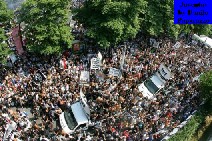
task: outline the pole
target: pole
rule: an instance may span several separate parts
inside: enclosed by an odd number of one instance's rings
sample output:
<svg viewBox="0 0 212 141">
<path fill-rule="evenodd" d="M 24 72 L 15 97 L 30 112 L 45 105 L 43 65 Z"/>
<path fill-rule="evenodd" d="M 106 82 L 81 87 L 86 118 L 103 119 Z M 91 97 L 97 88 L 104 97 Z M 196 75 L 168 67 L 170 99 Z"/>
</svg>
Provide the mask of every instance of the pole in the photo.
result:
<svg viewBox="0 0 212 141">
<path fill-rule="evenodd" d="M 123 70 L 123 67 L 125 59 L 126 55 L 125 57 L 126 49 L 126 43 L 125 41 L 124 46 L 122 53 L 122 58 L 120 66 L 120 69 Z"/>
</svg>

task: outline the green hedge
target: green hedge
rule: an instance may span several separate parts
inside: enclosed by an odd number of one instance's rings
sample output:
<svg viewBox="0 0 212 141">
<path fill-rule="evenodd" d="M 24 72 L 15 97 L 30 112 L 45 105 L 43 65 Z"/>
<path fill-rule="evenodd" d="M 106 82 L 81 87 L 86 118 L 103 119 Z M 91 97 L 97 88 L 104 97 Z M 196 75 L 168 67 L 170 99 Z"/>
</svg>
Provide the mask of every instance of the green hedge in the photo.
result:
<svg viewBox="0 0 212 141">
<path fill-rule="evenodd" d="M 175 135 L 171 137 L 168 141 L 189 141 L 191 138 L 195 133 L 201 124 L 203 121 L 204 123 L 204 118 L 202 118 L 198 113 L 196 114 L 192 117 L 191 118 L 183 128 L 178 131 Z"/>
<path fill-rule="evenodd" d="M 168 141 L 190 141 L 192 137 L 203 124 L 205 122 L 205 118 L 207 115 L 212 113 L 210 108 L 208 104 L 204 104 L 200 109 L 199 111 L 195 113 L 193 117 L 191 117 L 191 118 L 183 128 L 181 129 L 174 135 L 170 138 L 169 137 Z"/>
</svg>

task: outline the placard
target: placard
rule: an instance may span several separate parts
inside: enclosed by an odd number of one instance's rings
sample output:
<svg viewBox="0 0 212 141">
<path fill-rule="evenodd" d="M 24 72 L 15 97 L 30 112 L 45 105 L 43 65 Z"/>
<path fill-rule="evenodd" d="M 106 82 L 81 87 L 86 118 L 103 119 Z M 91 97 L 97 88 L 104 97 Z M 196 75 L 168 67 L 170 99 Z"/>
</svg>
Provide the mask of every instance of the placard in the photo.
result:
<svg viewBox="0 0 212 141">
<path fill-rule="evenodd" d="M 81 71 L 80 78 L 80 84 L 88 84 L 90 81 L 90 76 L 89 71 Z"/>
<path fill-rule="evenodd" d="M 100 69 L 100 66 L 101 62 L 99 58 L 92 58 L 91 61 L 91 65 L 90 69 Z"/>
<path fill-rule="evenodd" d="M 84 110 L 84 112 L 85 112 L 88 119 L 90 119 L 90 109 L 88 103 L 87 105 L 87 100 L 82 90 L 82 87 L 80 90 L 80 101 L 81 105 Z"/>
<path fill-rule="evenodd" d="M 180 42 L 176 42 L 174 46 L 172 47 L 174 48 L 178 48 L 182 45 L 181 44 Z"/>
<path fill-rule="evenodd" d="M 121 73 L 119 69 L 114 68 L 110 68 L 109 72 L 109 76 L 110 75 L 117 77 L 120 77 L 121 75 Z"/>
<path fill-rule="evenodd" d="M 101 52 L 98 52 L 97 56 L 100 60 L 101 61 L 102 61 L 102 57 L 103 59 Z"/>
<path fill-rule="evenodd" d="M 158 71 L 159 72 L 161 77 L 166 78 L 164 79 L 169 80 L 170 79 L 172 75 L 170 70 L 162 63 L 159 68 Z"/>
</svg>

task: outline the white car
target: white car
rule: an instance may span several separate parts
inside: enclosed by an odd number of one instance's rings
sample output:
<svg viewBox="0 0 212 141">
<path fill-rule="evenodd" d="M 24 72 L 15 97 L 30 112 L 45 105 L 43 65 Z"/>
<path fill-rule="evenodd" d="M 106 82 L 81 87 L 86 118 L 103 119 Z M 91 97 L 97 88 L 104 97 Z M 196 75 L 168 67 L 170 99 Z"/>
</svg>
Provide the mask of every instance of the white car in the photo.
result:
<svg viewBox="0 0 212 141">
<path fill-rule="evenodd" d="M 172 74 L 171 76 L 171 72 L 167 67 L 166 68 L 164 64 L 161 64 L 157 72 L 150 78 L 145 81 L 141 84 L 138 85 L 138 88 L 141 93 L 142 91 L 143 96 L 149 98 L 147 99 L 152 99 L 157 92 L 164 87 L 167 80 L 171 78 Z"/>
<path fill-rule="evenodd" d="M 143 96 L 148 98 L 149 99 L 153 98 L 154 94 L 156 94 L 160 89 L 164 87 L 165 83 L 164 83 L 161 81 L 160 80 L 156 75 L 153 75 L 153 76 L 145 81 L 145 82 L 138 86 L 140 92 L 142 92 Z"/>
<path fill-rule="evenodd" d="M 87 129 L 90 124 L 91 126 L 90 117 L 90 110 L 88 105 L 87 104 L 87 100 L 81 90 L 80 93 L 80 97 L 81 97 L 80 101 L 76 102 L 77 103 L 72 104 L 68 110 L 61 113 L 59 117 L 60 123 L 61 126 L 64 132 L 68 134 L 72 134 L 73 133 L 77 130 L 85 130 Z"/>
<path fill-rule="evenodd" d="M 64 112 L 60 114 L 59 119 L 60 117 L 60 124 L 62 128 L 65 133 L 70 134 L 74 133 L 76 130 L 81 129 L 86 129 L 87 126 L 88 128 L 89 120 L 83 110 L 81 106 L 80 102 L 77 102 L 73 104 L 69 110 L 70 111 L 64 111 Z"/>
</svg>

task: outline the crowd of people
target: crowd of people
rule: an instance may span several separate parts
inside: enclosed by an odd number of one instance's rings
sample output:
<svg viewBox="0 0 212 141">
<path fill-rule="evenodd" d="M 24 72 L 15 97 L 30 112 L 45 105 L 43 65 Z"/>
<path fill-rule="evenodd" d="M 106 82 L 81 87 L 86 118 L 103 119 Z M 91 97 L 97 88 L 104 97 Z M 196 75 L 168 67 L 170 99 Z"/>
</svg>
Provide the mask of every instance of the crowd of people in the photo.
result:
<svg viewBox="0 0 212 141">
<path fill-rule="evenodd" d="M 26 54 L 22 56 L 8 69 L 3 71 L 4 76 L 0 84 L 0 140 L 24 141 L 28 140 L 33 141 L 41 140 L 46 141 L 71 141 L 100 141 L 109 140 L 114 141 L 118 140 L 129 141 L 159 141 L 176 127 L 198 108 L 201 102 L 199 98 L 198 81 L 198 76 L 212 68 L 212 58 L 211 49 L 196 45 L 187 45 L 182 39 L 180 48 L 172 47 L 175 43 L 168 39 L 162 39 L 159 48 L 150 47 L 147 43 L 140 39 L 136 39 L 128 43 L 125 53 L 125 59 L 122 71 L 122 77 L 116 77 L 108 75 L 109 69 L 114 68 L 120 69 L 121 60 L 123 57 L 123 47 L 114 48 L 112 52 L 112 57 L 105 57 L 104 52 L 100 70 L 90 70 L 90 61 L 90 57 L 83 55 L 77 55 L 69 52 L 60 57 L 40 57 L 30 54 Z M 84 131 L 77 131 L 73 134 L 68 135 L 59 127 L 59 115 L 70 107 L 70 105 L 80 100 L 80 89 L 81 87 L 87 99 L 91 112 L 91 122 L 99 124 Z M 169 67 L 172 73 L 172 79 L 168 80 L 164 89 L 160 91 L 151 99 L 144 97 L 138 89 L 138 85 L 154 74 L 162 63 Z M 79 84 L 80 73 L 83 69 L 90 71 L 90 81 L 89 86 L 82 86 Z M 19 108 L 30 108 L 33 117 L 29 118 L 27 113 L 20 112 Z M 18 108 L 15 111 L 10 109 L 14 107 Z M 41 123 L 36 122 L 39 117 Z M 60 64 L 65 61 L 65 66 Z M 57 123 L 56 128 L 53 122 Z"/>
</svg>

